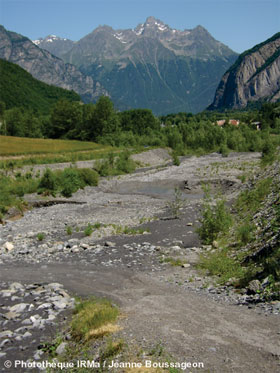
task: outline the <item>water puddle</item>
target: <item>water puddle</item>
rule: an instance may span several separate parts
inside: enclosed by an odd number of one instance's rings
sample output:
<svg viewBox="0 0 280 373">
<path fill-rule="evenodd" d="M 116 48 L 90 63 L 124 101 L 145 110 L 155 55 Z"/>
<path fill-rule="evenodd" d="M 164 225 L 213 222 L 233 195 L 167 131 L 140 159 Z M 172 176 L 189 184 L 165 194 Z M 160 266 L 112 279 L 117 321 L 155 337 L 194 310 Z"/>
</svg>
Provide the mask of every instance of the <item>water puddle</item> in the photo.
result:
<svg viewBox="0 0 280 373">
<path fill-rule="evenodd" d="M 173 182 L 164 182 L 158 181 L 156 182 L 124 183 L 116 186 L 111 192 L 122 194 L 137 194 L 151 196 L 156 198 L 171 199 L 175 196 L 175 188 L 179 187 L 182 193 L 181 197 L 186 200 L 190 199 L 191 200 L 199 199 L 203 198 L 204 194 L 200 192 L 194 193 L 188 190 L 181 188 L 179 183 Z"/>
</svg>

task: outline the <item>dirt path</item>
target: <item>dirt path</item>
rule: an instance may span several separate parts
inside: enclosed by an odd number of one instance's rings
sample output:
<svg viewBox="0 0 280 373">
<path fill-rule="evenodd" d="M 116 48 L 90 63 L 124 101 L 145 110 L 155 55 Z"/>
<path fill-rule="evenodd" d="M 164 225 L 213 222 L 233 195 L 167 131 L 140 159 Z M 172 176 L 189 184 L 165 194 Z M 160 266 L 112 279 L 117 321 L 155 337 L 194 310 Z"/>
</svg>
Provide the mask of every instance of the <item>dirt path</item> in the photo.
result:
<svg viewBox="0 0 280 373">
<path fill-rule="evenodd" d="M 204 362 L 204 372 L 238 372 L 242 373 L 269 372 L 279 372 L 280 339 L 279 315 L 267 314 L 259 310 L 235 305 L 222 298 L 218 301 L 210 297 L 199 287 L 191 289 L 169 280 L 173 276 L 186 279 L 193 274 L 193 269 L 174 268 L 160 264 L 158 247 L 173 250 L 177 240 L 187 260 L 191 263 L 194 255 L 193 247 L 200 244 L 194 229 L 198 216 L 198 210 L 202 191 L 198 181 L 209 179 L 215 187 L 217 178 L 227 181 L 219 185 L 228 197 L 233 196 L 239 186 L 240 163 L 247 162 L 249 168 L 257 159 L 257 154 L 246 155 L 242 154 L 226 159 L 216 156 L 186 159 L 179 167 L 170 167 L 103 181 L 98 188 L 89 188 L 76 194 L 72 199 L 85 202 L 85 205 L 57 205 L 33 210 L 22 219 L 1 228 L 0 233 L 3 242 L 14 237 L 14 254 L 0 256 L 4 262 L 0 266 L 0 284 L 13 282 L 28 283 L 61 283 L 70 294 L 82 296 L 96 295 L 108 297 L 118 304 L 125 316 L 120 322 L 123 328 L 119 333 L 127 341 L 145 349 L 160 343 L 177 361 Z M 181 219 L 146 222 L 144 226 L 150 228 L 150 234 L 132 236 L 109 236 L 111 231 L 104 231 L 101 241 L 97 233 L 88 238 L 76 233 L 76 241 L 90 246 L 86 251 L 77 245 L 57 252 L 44 253 L 56 246 L 56 241 L 66 242 L 65 225 L 73 223 L 86 224 L 90 221 L 108 222 L 135 225 L 141 217 L 149 218 L 157 214 L 167 217 L 166 204 L 171 198 L 174 186 L 183 186 L 187 179 L 191 188 L 184 196 L 188 202 Z M 38 231 L 47 231 L 46 246 L 39 245 L 35 238 Z M 106 238 L 114 242 L 106 246 Z"/>
<path fill-rule="evenodd" d="M 121 321 L 123 328 L 123 335 L 126 339 L 145 348 L 160 343 L 179 361 L 204 362 L 205 372 L 279 372 L 279 361 L 276 355 L 280 353 L 279 346 L 279 317 L 275 315 L 269 315 L 259 314 L 246 308 L 218 303 L 202 295 L 182 290 L 176 286 L 163 284 L 158 281 L 158 277 L 132 271 L 116 270 L 103 270 L 95 266 L 89 266 L 85 268 L 77 263 L 68 264 L 64 263 L 58 265 L 32 266 L 18 267 L 14 265 L 1 268 L 0 281 L 45 282 L 60 282 L 73 294 L 84 296 L 92 295 L 105 296 L 112 299 L 121 306 L 122 311 L 127 317 Z"/>
</svg>

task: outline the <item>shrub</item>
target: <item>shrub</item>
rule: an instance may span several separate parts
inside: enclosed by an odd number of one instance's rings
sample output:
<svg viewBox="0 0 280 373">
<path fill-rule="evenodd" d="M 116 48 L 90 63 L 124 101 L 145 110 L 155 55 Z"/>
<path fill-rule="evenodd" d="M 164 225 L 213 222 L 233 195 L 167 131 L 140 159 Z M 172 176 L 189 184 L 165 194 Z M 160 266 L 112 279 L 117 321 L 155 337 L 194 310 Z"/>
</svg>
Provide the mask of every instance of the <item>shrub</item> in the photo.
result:
<svg viewBox="0 0 280 373">
<path fill-rule="evenodd" d="M 45 237 L 45 234 L 41 232 L 37 234 L 37 237 L 38 241 L 42 241 Z"/>
<path fill-rule="evenodd" d="M 222 233 L 226 233 L 232 224 L 232 219 L 231 215 L 226 207 L 224 200 L 218 200 L 216 205 L 211 205 L 210 201 L 205 202 L 203 208 L 201 221 L 201 226 L 197 230 L 198 233 L 203 243 L 207 244 L 211 244 L 216 238 L 217 240 L 218 235 Z"/>
<path fill-rule="evenodd" d="M 271 140 L 267 140 L 263 145 L 262 154 L 261 164 L 264 166 L 273 163 L 276 158 L 276 147 L 272 142 Z"/>
<path fill-rule="evenodd" d="M 90 236 L 93 232 L 93 227 L 89 222 L 86 228 L 85 227 L 84 233 L 86 236 Z"/>
<path fill-rule="evenodd" d="M 123 151 L 116 159 L 113 153 L 109 153 L 106 159 L 97 161 L 95 164 L 95 168 L 101 177 L 102 176 L 106 176 L 123 174 L 130 173 L 134 171 L 136 167 L 136 163 L 131 159 L 129 158 L 131 154 L 127 151 Z"/>
<path fill-rule="evenodd" d="M 180 216 L 180 211 L 184 206 L 186 203 L 187 202 L 183 199 L 182 192 L 179 188 L 175 188 L 174 191 L 174 199 L 167 204 L 167 206 L 170 210 L 171 213 L 174 218 L 178 219 Z"/>
<path fill-rule="evenodd" d="M 95 171 L 88 168 L 80 168 L 82 169 L 77 169 L 78 173 L 85 184 L 86 185 L 92 186 L 96 186 L 98 185 L 99 177 L 98 173 Z"/>
<path fill-rule="evenodd" d="M 42 177 L 39 182 L 39 187 L 38 185 L 39 190 L 42 190 L 55 191 L 57 187 L 57 184 L 55 175 L 51 170 L 47 168 L 44 173 Z"/>
<path fill-rule="evenodd" d="M 130 153 L 127 151 L 123 151 L 119 156 L 116 162 L 116 167 L 117 173 L 130 173 L 134 171 L 136 167 L 136 163 L 131 159 L 130 158 Z"/>
<path fill-rule="evenodd" d="M 93 228 L 96 229 L 100 229 L 102 225 L 101 223 L 97 222 L 95 224 L 94 222 Z"/>
<path fill-rule="evenodd" d="M 73 193 L 74 193 L 80 188 L 84 186 L 83 181 L 80 176 L 77 170 L 78 169 L 71 168 L 67 168 L 61 173 L 61 177 L 59 181 L 61 188 L 61 194 L 65 197 L 71 197 Z"/>
<path fill-rule="evenodd" d="M 97 160 L 95 164 L 95 168 L 100 176 L 105 177 L 105 176 L 109 176 L 111 173 L 111 168 L 109 163 L 108 160 Z"/>
<path fill-rule="evenodd" d="M 228 157 L 229 153 L 229 149 L 226 144 L 222 144 L 220 147 L 219 152 L 223 157 Z"/>
<path fill-rule="evenodd" d="M 258 208 L 260 204 L 264 199 L 270 192 L 271 188 L 272 180 L 271 178 L 261 179 L 251 190 L 246 189 L 240 193 L 235 204 L 235 207 L 240 215 L 251 213 L 254 213 Z"/>
<path fill-rule="evenodd" d="M 66 228 L 66 232 L 68 235 L 72 235 L 73 231 L 72 227 L 71 226 L 67 226 Z"/>
<path fill-rule="evenodd" d="M 180 160 L 176 152 L 173 151 L 172 154 L 173 165 L 178 166 L 180 165 Z"/>
<path fill-rule="evenodd" d="M 254 232 L 256 228 L 253 224 L 248 223 L 244 223 L 244 224 L 237 228 L 237 237 L 241 244 L 245 244 L 245 245 L 252 241 L 254 237 Z"/>
<path fill-rule="evenodd" d="M 208 270 L 211 275 L 215 275 L 220 277 L 219 282 L 223 283 L 227 282 L 230 278 L 242 278 L 245 273 L 245 269 L 241 266 L 239 262 L 236 261 L 232 258 L 227 255 L 226 251 L 217 251 L 213 252 L 201 257 L 199 265 L 200 268 Z"/>
</svg>

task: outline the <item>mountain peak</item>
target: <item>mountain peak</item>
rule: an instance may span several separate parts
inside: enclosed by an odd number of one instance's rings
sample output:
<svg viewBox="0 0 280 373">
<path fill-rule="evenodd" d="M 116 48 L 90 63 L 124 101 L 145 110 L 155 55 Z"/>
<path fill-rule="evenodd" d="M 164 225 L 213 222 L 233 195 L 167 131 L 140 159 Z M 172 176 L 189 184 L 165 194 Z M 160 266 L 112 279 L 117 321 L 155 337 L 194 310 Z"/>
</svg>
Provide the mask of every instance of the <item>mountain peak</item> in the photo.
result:
<svg viewBox="0 0 280 373">
<path fill-rule="evenodd" d="M 53 34 L 49 35 L 44 38 L 39 38 L 36 40 L 31 41 L 36 45 L 42 49 L 46 49 L 47 50 L 51 53 L 60 58 L 63 54 L 70 50 L 74 44 L 74 42 L 68 39 L 64 38 L 62 38 Z"/>
<path fill-rule="evenodd" d="M 169 28 L 165 23 L 160 20 L 155 18 L 156 17 L 151 16 L 147 18 L 144 25 L 144 28 L 151 28 L 158 29 L 160 31 L 164 31 L 169 29 Z"/>
<path fill-rule="evenodd" d="M 92 31 L 95 32 L 104 31 L 112 33 L 114 31 L 113 28 L 107 25 L 100 25 L 94 30 Z"/>
<path fill-rule="evenodd" d="M 42 37 L 36 40 L 33 40 L 33 43 L 39 46 L 41 45 L 39 44 L 46 43 L 52 43 L 56 41 L 68 41 L 69 39 L 59 37 L 53 34 L 51 35 L 49 35 L 44 38 L 42 38 Z"/>
</svg>

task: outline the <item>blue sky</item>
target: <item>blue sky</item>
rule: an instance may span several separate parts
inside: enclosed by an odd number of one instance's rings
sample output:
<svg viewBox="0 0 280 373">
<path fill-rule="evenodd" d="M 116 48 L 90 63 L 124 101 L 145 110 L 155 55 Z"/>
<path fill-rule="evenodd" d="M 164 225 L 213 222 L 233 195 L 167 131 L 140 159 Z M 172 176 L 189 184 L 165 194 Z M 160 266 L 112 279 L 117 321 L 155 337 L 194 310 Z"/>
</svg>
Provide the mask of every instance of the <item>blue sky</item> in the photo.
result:
<svg viewBox="0 0 280 373">
<path fill-rule="evenodd" d="M 237 52 L 242 52 L 267 39 L 280 30 L 280 0 L 0 0 L 0 23 L 9 30 L 14 31 L 33 39 L 53 34 L 74 40 L 78 40 L 100 25 L 106 24 L 116 29 L 134 28 L 140 23 L 144 22 L 148 16 L 154 16 L 173 28 L 182 29 L 190 29 L 200 24 L 206 28 L 216 39 L 224 43 Z"/>
</svg>

